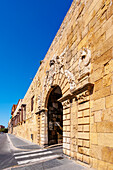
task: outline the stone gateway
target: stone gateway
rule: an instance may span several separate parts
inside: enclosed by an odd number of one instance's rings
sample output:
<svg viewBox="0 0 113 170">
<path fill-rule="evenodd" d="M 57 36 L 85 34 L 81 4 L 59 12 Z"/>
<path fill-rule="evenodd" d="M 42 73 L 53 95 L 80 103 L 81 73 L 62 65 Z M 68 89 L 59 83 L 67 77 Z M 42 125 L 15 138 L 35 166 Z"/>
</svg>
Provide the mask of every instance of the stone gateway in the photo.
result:
<svg viewBox="0 0 113 170">
<path fill-rule="evenodd" d="M 93 168 L 102 170 L 104 169 L 109 170 L 113 170 L 113 4 L 111 0 L 74 0 L 62 24 L 38 70 L 24 98 L 18 102 L 15 109 L 12 109 L 12 117 L 9 122 L 9 133 L 12 133 L 17 136 L 27 139 L 44 147 L 50 145 L 59 144 L 63 144 L 63 152 L 70 157 L 86 165 L 86 164 Z"/>
</svg>

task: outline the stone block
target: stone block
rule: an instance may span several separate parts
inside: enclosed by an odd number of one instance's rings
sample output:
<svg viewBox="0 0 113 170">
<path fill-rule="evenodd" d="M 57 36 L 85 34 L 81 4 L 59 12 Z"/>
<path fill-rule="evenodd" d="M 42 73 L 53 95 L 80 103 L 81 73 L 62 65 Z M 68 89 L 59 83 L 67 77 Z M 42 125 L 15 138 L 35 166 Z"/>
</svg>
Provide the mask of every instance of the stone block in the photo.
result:
<svg viewBox="0 0 113 170">
<path fill-rule="evenodd" d="M 98 99 L 93 102 L 93 106 L 92 111 L 96 111 L 100 110 L 105 109 L 105 98 L 100 98 L 102 99 Z M 106 98 L 107 98 L 107 97 L 106 96 Z"/>
<path fill-rule="evenodd" d="M 106 39 L 110 38 L 113 34 L 112 29 L 113 31 L 113 24 L 106 32 Z"/>
<path fill-rule="evenodd" d="M 90 108 L 89 103 L 90 102 L 86 102 L 82 104 L 80 104 L 78 105 L 78 109 L 79 111 L 83 110 L 88 109 Z"/>
<path fill-rule="evenodd" d="M 67 150 L 66 154 L 69 156 L 71 156 L 71 151 L 69 150 Z"/>
<path fill-rule="evenodd" d="M 66 131 L 67 130 L 67 126 L 63 126 L 63 131 Z"/>
<path fill-rule="evenodd" d="M 83 146 L 83 140 L 78 139 L 78 146 Z"/>
<path fill-rule="evenodd" d="M 63 111 L 63 116 L 65 114 L 69 114 L 70 112 L 70 108 L 65 109 Z"/>
<path fill-rule="evenodd" d="M 67 115 L 63 115 L 63 121 L 67 119 Z"/>
<path fill-rule="evenodd" d="M 108 166 L 106 162 L 99 160 L 98 161 L 98 170 L 108 170 L 107 166 L 108 168 Z"/>
<path fill-rule="evenodd" d="M 113 70 L 113 59 L 109 61 L 104 67 L 104 69 L 105 75 L 111 73 Z M 109 77 L 108 76 L 108 78 L 109 78 Z"/>
<path fill-rule="evenodd" d="M 98 165 L 98 160 L 94 158 L 92 158 L 92 168 L 93 168 L 97 169 Z"/>
<path fill-rule="evenodd" d="M 78 132 L 78 139 L 89 139 L 89 133 Z"/>
<path fill-rule="evenodd" d="M 103 147 L 102 150 L 102 160 L 110 163 L 113 163 L 113 148 L 107 147 Z"/>
<path fill-rule="evenodd" d="M 67 138 L 65 137 L 63 137 L 63 143 L 66 143 L 67 142 Z"/>
<path fill-rule="evenodd" d="M 83 162 L 87 163 L 88 165 L 90 162 L 90 157 L 85 155 L 83 155 Z"/>
<path fill-rule="evenodd" d="M 94 124 L 94 116 L 91 116 L 90 119 L 90 124 Z"/>
<path fill-rule="evenodd" d="M 102 120 L 104 121 L 107 120 L 105 121 L 109 121 L 113 120 L 113 113 L 112 115 L 113 111 L 113 108 L 109 108 L 105 110 L 103 110 L 102 115 Z"/>
<path fill-rule="evenodd" d="M 100 90 L 103 86 L 103 79 L 100 79 L 95 82 L 94 91 L 96 91 Z"/>
<path fill-rule="evenodd" d="M 70 138 L 67 138 L 67 143 L 70 143 Z"/>
<path fill-rule="evenodd" d="M 79 118 L 78 120 L 78 124 L 81 124 L 79 125 L 84 124 L 89 124 L 90 118 L 89 117 L 85 117 L 83 118 Z"/>
<path fill-rule="evenodd" d="M 108 86 L 104 87 L 97 91 L 93 94 L 93 99 L 96 100 L 110 95 L 111 93 L 111 87 L 110 86 L 106 87 Z M 108 81 L 108 83 L 109 83 L 109 82 Z"/>
<path fill-rule="evenodd" d="M 83 111 L 79 111 L 78 114 L 78 118 L 84 117 L 83 116 Z"/>
<path fill-rule="evenodd" d="M 108 164 L 108 170 L 113 170 L 113 164 Z"/>
<path fill-rule="evenodd" d="M 111 94 L 113 94 L 113 83 L 111 86 Z"/>
<path fill-rule="evenodd" d="M 84 125 L 83 128 L 84 132 L 89 132 L 90 130 L 90 126 L 88 125 Z"/>
<path fill-rule="evenodd" d="M 70 126 L 67 126 L 67 132 L 70 132 L 71 128 Z"/>
<path fill-rule="evenodd" d="M 86 110 L 84 110 L 83 113 L 84 117 L 86 117 L 90 115 L 90 110 L 88 109 Z"/>
<path fill-rule="evenodd" d="M 63 148 L 67 149 L 66 148 L 66 143 L 63 143 Z"/>
<path fill-rule="evenodd" d="M 95 122 L 101 122 L 102 116 L 102 111 L 98 111 L 94 113 L 94 116 Z"/>
<path fill-rule="evenodd" d="M 70 120 L 66 120 L 63 122 L 63 126 L 68 125 L 66 126 L 70 125 Z"/>
<path fill-rule="evenodd" d="M 113 122 L 111 121 L 103 121 L 98 123 L 97 124 L 97 132 L 102 133 L 111 133 L 109 132 L 113 133 Z"/>
<path fill-rule="evenodd" d="M 87 25 L 82 32 L 82 38 L 84 38 L 84 37 L 88 32 L 88 25 Z"/>
<path fill-rule="evenodd" d="M 70 132 L 63 132 L 63 137 L 70 137 Z"/>
<path fill-rule="evenodd" d="M 89 148 L 79 147 L 78 150 L 79 153 L 84 154 L 89 156 Z"/>
<path fill-rule="evenodd" d="M 78 130 L 79 132 L 83 131 L 83 126 L 82 125 L 78 125 Z"/>
<path fill-rule="evenodd" d="M 103 76 L 103 68 L 99 68 L 93 72 L 91 76 L 91 82 L 93 83 L 102 78 Z"/>
<path fill-rule="evenodd" d="M 103 42 L 103 44 L 101 48 L 101 54 L 105 53 L 106 51 L 112 48 L 113 40 L 113 34 L 110 38 Z"/>
<path fill-rule="evenodd" d="M 86 140 L 83 140 L 83 146 L 89 148 L 90 146 L 90 142 Z"/>
<path fill-rule="evenodd" d="M 106 65 L 106 63 L 108 63 L 112 59 L 112 49 L 109 49 L 107 52 L 104 53 L 104 54 L 100 55 L 99 56 L 96 56 L 96 58 L 94 58 L 95 59 L 93 63 L 93 66 L 92 66 L 94 71 L 97 70 L 97 68 L 100 68 L 100 66 L 103 67 L 103 65 Z M 107 30 L 109 27 L 108 25 L 106 25 L 106 27 L 108 27 L 107 29 L 106 28 L 104 28 L 104 32 L 105 32 L 105 29 Z M 110 23 L 108 23 L 109 25 L 112 25 L 112 20 L 110 20 Z M 98 33 L 99 32 L 100 35 L 101 30 L 99 29 Z M 98 82 L 99 80 L 96 81 L 95 83 L 96 84 L 97 81 L 97 84 L 98 84 Z M 96 38 L 98 36 L 96 32 Z M 102 79 L 100 79 L 100 82 Z M 105 25 L 103 25 L 105 27 Z M 107 23 L 106 23 L 107 24 Z M 97 55 L 97 54 L 96 55 Z M 98 86 L 98 85 L 97 85 Z"/>
<path fill-rule="evenodd" d="M 65 148 L 69 150 L 70 150 L 70 144 L 66 143 Z"/>
<path fill-rule="evenodd" d="M 107 19 L 109 19 L 113 14 L 113 2 L 109 7 L 107 11 Z"/>
<path fill-rule="evenodd" d="M 97 144 L 98 142 L 97 138 L 97 136 L 98 138 L 97 133 L 90 133 L 90 138 L 91 144 Z"/>
<path fill-rule="evenodd" d="M 75 153 L 71 151 L 71 157 L 74 158 L 75 158 Z"/>
<path fill-rule="evenodd" d="M 97 125 L 98 124 L 94 123 L 90 125 L 90 132 L 92 133 L 96 133 L 97 131 Z"/>
<path fill-rule="evenodd" d="M 98 136 L 98 145 L 104 146 L 108 147 L 107 146 L 109 147 L 113 147 L 113 133 L 99 133 L 97 134 Z"/>
<path fill-rule="evenodd" d="M 109 95 L 111 96 L 107 96 L 105 101 L 106 103 L 106 108 L 108 108 L 113 107 L 113 95 Z"/>
<path fill-rule="evenodd" d="M 71 109 L 71 113 L 76 113 L 78 110 L 76 102 L 75 104 L 74 102 Z"/>
<path fill-rule="evenodd" d="M 83 155 L 79 153 L 77 153 L 77 160 L 83 161 Z"/>
<path fill-rule="evenodd" d="M 102 147 L 97 145 L 91 145 L 90 154 L 91 157 L 102 160 Z"/>
<path fill-rule="evenodd" d="M 67 114 L 67 120 L 70 120 L 71 114 Z"/>
</svg>

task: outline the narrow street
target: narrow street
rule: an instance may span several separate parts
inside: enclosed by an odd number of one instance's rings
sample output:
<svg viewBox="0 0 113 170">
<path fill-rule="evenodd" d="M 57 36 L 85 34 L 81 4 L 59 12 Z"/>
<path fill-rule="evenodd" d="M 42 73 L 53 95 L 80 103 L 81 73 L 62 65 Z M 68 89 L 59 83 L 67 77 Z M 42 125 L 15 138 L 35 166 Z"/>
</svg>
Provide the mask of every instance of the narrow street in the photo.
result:
<svg viewBox="0 0 113 170">
<path fill-rule="evenodd" d="M 11 147 L 6 134 L 0 134 L 0 170 L 3 169 L 16 165 L 17 165 L 17 161 L 15 160 L 13 155 L 13 151 Z"/>
<path fill-rule="evenodd" d="M 68 169 L 75 170 L 83 170 L 88 169 L 90 168 L 86 168 L 78 164 L 73 161 L 68 159 L 63 155 L 62 146 L 60 146 L 49 148 L 42 148 L 39 146 L 23 139 L 23 140 L 14 136 L 15 135 L 4 134 L 0 134 L 0 170 L 4 169 L 11 170 L 43 170 L 47 169 L 56 170 L 62 169 L 60 170 L 70 170 Z"/>
</svg>

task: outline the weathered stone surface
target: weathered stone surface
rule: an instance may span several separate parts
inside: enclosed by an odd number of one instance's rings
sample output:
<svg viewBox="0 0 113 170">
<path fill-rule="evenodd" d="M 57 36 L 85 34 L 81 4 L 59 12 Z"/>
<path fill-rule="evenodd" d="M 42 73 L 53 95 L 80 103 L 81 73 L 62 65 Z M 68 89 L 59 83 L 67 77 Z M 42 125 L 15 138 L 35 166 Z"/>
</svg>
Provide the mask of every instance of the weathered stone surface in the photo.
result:
<svg viewBox="0 0 113 170">
<path fill-rule="evenodd" d="M 103 121 L 98 123 L 97 124 L 97 132 L 104 133 L 102 132 L 107 133 L 107 132 L 110 133 L 111 132 L 112 134 L 113 130 L 113 122 L 111 121 Z"/>
<path fill-rule="evenodd" d="M 102 160 L 110 163 L 113 163 L 113 148 L 107 147 L 103 147 L 102 150 Z"/>
<path fill-rule="evenodd" d="M 91 144 L 97 144 L 98 142 L 98 138 L 97 133 L 90 133 L 90 140 Z"/>
<path fill-rule="evenodd" d="M 113 101 L 112 103 L 113 97 L 113 95 L 109 95 L 111 96 L 106 97 L 106 108 L 108 108 L 113 107 Z"/>
<path fill-rule="evenodd" d="M 101 98 L 101 99 L 96 100 L 93 102 L 93 106 L 92 111 L 96 111 L 100 110 L 105 109 L 105 98 Z M 107 97 L 106 96 L 106 98 L 107 98 Z"/>
<path fill-rule="evenodd" d="M 12 132 L 16 135 L 32 141 L 31 134 L 33 134 L 33 142 L 43 146 L 48 144 L 49 126 L 56 128 L 51 132 L 51 137 L 56 136 L 60 136 L 57 141 L 61 143 L 60 137 L 63 138 L 63 152 L 68 155 L 78 160 L 90 165 L 94 168 L 99 170 L 109 170 L 113 169 L 113 94 L 113 4 L 112 0 L 73 0 L 73 2 L 45 57 L 40 66 L 28 90 L 23 99 L 21 104 L 26 106 L 26 115 L 24 109 L 24 121 L 22 121 L 22 108 L 19 104 L 17 111 L 14 114 L 12 119 L 9 123 L 9 132 Z M 61 94 L 56 103 L 49 102 L 49 98 L 55 87 L 59 87 L 61 92 L 57 91 L 56 90 L 54 98 L 60 94 Z M 51 108 L 51 114 L 53 117 L 53 122 L 48 121 L 49 112 L 48 111 L 48 104 Z M 60 110 L 63 112 L 63 116 L 59 115 Z M 54 115 L 57 109 L 59 109 L 58 114 Z M 59 126 L 61 122 L 61 118 L 63 122 L 61 126 Z M 58 126 L 61 132 L 61 135 L 58 131 Z M 10 126 L 13 121 L 14 127 Z M 34 105 L 32 109 L 31 103 Z M 18 117 L 18 124 L 17 121 L 16 117 Z M 93 84 L 92 88 L 89 87 Z M 59 108 L 58 102 L 60 104 Z M 57 120 L 56 115 L 58 115 Z M 20 117 L 21 121 L 19 121 Z"/>
</svg>

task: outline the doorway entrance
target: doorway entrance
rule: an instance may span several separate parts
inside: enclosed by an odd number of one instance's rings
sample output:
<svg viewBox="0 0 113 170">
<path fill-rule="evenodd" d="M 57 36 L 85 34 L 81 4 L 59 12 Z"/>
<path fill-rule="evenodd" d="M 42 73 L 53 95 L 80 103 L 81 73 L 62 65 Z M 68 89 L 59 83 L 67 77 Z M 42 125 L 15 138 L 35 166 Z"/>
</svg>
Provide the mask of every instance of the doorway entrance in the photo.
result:
<svg viewBox="0 0 113 170">
<path fill-rule="evenodd" d="M 60 87 L 58 86 L 54 88 L 50 94 L 48 101 L 48 107 L 47 105 L 48 111 L 48 145 L 50 145 L 59 144 L 63 142 L 63 108 L 62 104 L 57 100 L 62 97 L 62 93 Z"/>
</svg>

